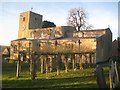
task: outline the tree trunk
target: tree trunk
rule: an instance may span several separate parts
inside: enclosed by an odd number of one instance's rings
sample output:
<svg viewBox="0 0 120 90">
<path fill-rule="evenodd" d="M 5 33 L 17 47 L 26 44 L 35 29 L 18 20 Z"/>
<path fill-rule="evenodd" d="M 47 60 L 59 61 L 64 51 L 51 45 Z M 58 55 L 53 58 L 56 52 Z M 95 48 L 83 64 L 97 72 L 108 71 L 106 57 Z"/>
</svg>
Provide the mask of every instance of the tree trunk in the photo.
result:
<svg viewBox="0 0 120 90">
<path fill-rule="evenodd" d="M 79 58 L 80 61 L 79 62 L 80 70 L 83 69 L 82 60 L 82 56 L 80 54 L 80 60 Z"/>
<path fill-rule="evenodd" d="M 36 65 L 35 60 L 35 56 L 36 55 L 32 54 L 32 58 L 30 60 L 30 71 L 31 79 L 34 80 L 36 75 L 36 69 L 35 71 L 36 67 L 35 69 Z"/>
<path fill-rule="evenodd" d="M 19 51 L 20 49 L 20 45 L 18 43 L 18 55 L 17 68 L 16 77 L 19 78 L 20 76 L 21 63 L 19 62 L 21 62 L 20 59 L 20 55 Z"/>
<path fill-rule="evenodd" d="M 48 57 L 47 55 L 45 59 L 46 71 L 46 79 L 48 79 Z"/>
<path fill-rule="evenodd" d="M 65 71 L 67 74 L 68 70 L 68 62 L 67 58 L 68 59 L 66 54 L 65 58 L 64 63 L 65 61 Z"/>
<path fill-rule="evenodd" d="M 71 55 L 72 63 L 72 68 L 74 72 L 75 70 L 75 58 L 73 54 Z"/>
<path fill-rule="evenodd" d="M 40 71 L 43 75 L 44 69 L 44 62 L 43 57 L 41 57 L 40 61 L 40 65 L 41 69 L 40 67 Z"/>
<path fill-rule="evenodd" d="M 75 53 L 74 56 L 74 60 L 75 66 L 74 70 L 78 69 L 76 67 L 77 59 Z"/>
<path fill-rule="evenodd" d="M 60 55 L 57 55 L 56 58 L 56 62 L 57 74 L 58 76 L 60 73 L 60 69 L 59 65 L 60 61 L 59 63 L 60 59 Z"/>
<path fill-rule="evenodd" d="M 33 62 L 31 57 L 30 60 L 30 75 L 32 79 L 32 75 L 33 67 Z"/>
<path fill-rule="evenodd" d="M 92 64 L 92 55 L 93 54 L 89 53 L 89 62 L 91 64 L 89 64 L 91 68 Z"/>
<path fill-rule="evenodd" d="M 19 78 L 20 76 L 20 70 L 21 66 L 20 59 L 20 55 L 18 55 L 17 68 L 16 77 Z M 18 52 L 18 54 L 19 54 L 19 53 Z"/>
<path fill-rule="evenodd" d="M 52 72 L 52 57 L 50 57 L 50 72 Z"/>
</svg>

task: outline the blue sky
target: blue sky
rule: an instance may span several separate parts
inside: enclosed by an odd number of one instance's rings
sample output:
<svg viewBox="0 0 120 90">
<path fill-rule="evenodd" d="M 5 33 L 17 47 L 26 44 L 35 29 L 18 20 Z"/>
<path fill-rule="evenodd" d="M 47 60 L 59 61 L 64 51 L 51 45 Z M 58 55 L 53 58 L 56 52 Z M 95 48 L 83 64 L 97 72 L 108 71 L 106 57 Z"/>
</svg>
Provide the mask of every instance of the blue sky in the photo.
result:
<svg viewBox="0 0 120 90">
<path fill-rule="evenodd" d="M 57 26 L 67 26 L 66 21 L 68 13 L 68 11 L 72 8 L 77 7 L 81 7 L 85 9 L 87 11 L 88 19 L 89 24 L 91 24 L 94 26 L 93 29 L 103 29 L 108 27 L 109 24 L 111 30 L 113 34 L 113 40 L 117 38 L 118 34 L 118 3 L 116 2 L 28 2 L 5 2 L 5 1 L 0 3 L 0 45 L 10 45 L 10 41 L 16 39 L 17 39 L 18 34 L 19 20 L 19 15 L 21 12 L 28 11 L 32 8 L 33 8 L 32 12 L 33 11 L 42 15 L 43 15 L 43 20 L 46 20 L 54 22 Z"/>
<path fill-rule="evenodd" d="M 119 14 L 118 19 L 118 35 L 120 38 L 120 29 L 119 31 L 120 27 L 120 1 L 118 4 L 118 16 Z"/>
</svg>

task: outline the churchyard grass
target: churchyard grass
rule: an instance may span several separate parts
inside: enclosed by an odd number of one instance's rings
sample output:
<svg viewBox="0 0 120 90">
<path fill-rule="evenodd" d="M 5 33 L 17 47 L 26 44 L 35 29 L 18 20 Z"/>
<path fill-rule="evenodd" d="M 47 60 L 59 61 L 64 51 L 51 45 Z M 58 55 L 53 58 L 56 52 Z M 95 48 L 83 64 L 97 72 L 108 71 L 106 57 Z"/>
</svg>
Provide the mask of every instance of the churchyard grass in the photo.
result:
<svg viewBox="0 0 120 90">
<path fill-rule="evenodd" d="M 12 62 L 14 63 L 8 63 L 4 62 L 2 65 L 2 88 L 30 88 L 47 89 L 55 89 L 60 88 L 58 89 L 67 88 L 97 88 L 97 84 L 96 79 L 95 70 L 94 66 L 93 68 L 87 68 L 83 70 L 77 69 L 76 71 L 72 71 L 72 69 L 70 69 L 68 73 L 65 73 L 65 70 L 61 70 L 60 73 L 60 75 L 56 75 L 56 71 L 52 72 L 47 75 L 49 75 L 49 79 L 46 79 L 46 77 L 45 73 L 43 74 L 40 73 L 39 67 L 38 66 L 36 78 L 35 80 L 31 80 L 30 77 L 29 73 L 28 64 L 26 63 L 22 63 L 21 73 L 20 74 L 20 78 L 16 78 L 16 63 Z M 107 67 L 104 68 L 104 73 L 107 85 L 108 88 L 109 86 L 109 77 L 108 72 L 109 68 Z"/>
</svg>

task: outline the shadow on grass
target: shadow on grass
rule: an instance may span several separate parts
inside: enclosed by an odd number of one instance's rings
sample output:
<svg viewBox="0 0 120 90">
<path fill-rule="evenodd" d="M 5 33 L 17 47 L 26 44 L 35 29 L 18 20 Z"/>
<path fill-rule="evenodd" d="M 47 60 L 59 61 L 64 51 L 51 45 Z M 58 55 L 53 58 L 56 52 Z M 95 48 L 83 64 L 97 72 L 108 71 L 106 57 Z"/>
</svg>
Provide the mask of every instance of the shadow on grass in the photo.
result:
<svg viewBox="0 0 120 90">
<path fill-rule="evenodd" d="M 5 88 L 31 88 L 46 89 L 54 89 L 61 88 L 59 89 L 66 88 L 97 88 L 97 86 L 94 82 L 94 85 L 91 81 L 90 83 L 89 80 L 84 79 L 89 77 L 83 77 L 85 78 L 81 77 L 75 77 L 73 78 L 67 78 L 53 79 L 46 79 L 48 80 L 44 79 L 29 80 L 18 80 L 20 79 L 16 80 L 3 80 L 2 83 L 2 87 Z M 80 81 L 83 80 L 82 82 Z"/>
</svg>

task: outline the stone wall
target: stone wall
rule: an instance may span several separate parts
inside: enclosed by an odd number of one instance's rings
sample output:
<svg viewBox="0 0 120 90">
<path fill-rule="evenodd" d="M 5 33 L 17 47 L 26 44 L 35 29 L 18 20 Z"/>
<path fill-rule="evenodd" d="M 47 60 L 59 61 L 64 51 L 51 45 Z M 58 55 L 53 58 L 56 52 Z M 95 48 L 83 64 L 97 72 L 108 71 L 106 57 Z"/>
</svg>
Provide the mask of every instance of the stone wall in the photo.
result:
<svg viewBox="0 0 120 90">
<path fill-rule="evenodd" d="M 31 29 L 42 28 L 42 18 L 43 16 L 39 14 L 33 13 L 35 12 L 30 12 L 30 18 L 29 25 L 29 29 Z"/>
<path fill-rule="evenodd" d="M 64 37 L 73 36 L 73 33 L 75 29 L 73 27 L 69 26 L 52 27 L 48 28 L 42 28 L 42 18 L 43 16 L 39 14 L 29 11 L 28 12 L 24 12 L 20 14 L 19 27 L 18 36 L 19 40 L 21 38 L 38 38 L 36 39 L 43 38 L 57 38 Z"/>
<path fill-rule="evenodd" d="M 71 37 L 70 36 L 72 37 L 73 36 L 74 28 L 70 26 L 60 26 L 62 27 L 57 27 L 43 28 L 33 29 L 25 30 L 21 32 L 21 37 L 19 38 L 29 38 L 44 39 L 51 39 L 65 37 L 69 37 L 67 36 Z"/>
<path fill-rule="evenodd" d="M 22 34 L 27 34 L 23 32 L 26 32 L 26 30 L 38 28 L 41 28 L 42 26 L 42 15 L 34 13 L 35 12 L 27 11 L 29 12 L 24 12 L 20 14 L 19 26 L 18 37 L 18 38 L 22 38 L 25 36 Z"/>
<path fill-rule="evenodd" d="M 112 43 L 112 56 L 118 56 L 118 40 L 115 39 Z"/>
<path fill-rule="evenodd" d="M 29 52 L 29 48 L 32 51 L 42 54 L 55 54 L 59 53 L 63 54 L 70 53 L 82 53 L 91 52 L 95 52 L 96 48 L 96 38 L 64 38 L 60 39 L 53 39 L 55 40 L 49 39 L 30 39 L 16 40 L 11 42 L 11 58 L 14 59 L 14 57 L 17 58 L 18 50 L 18 48 L 20 52 L 21 51 Z M 80 44 L 79 46 L 79 42 L 80 40 Z M 19 45 L 17 44 L 20 43 Z"/>
<path fill-rule="evenodd" d="M 105 34 L 105 29 L 99 29 L 95 30 L 84 30 L 77 32 L 73 33 L 73 37 L 99 37 Z"/>
<path fill-rule="evenodd" d="M 71 27 L 55 27 L 53 28 L 35 29 L 29 30 L 29 35 L 27 31 L 25 36 L 29 38 L 30 33 L 35 33 L 30 36 L 36 39 L 34 39 L 16 40 L 11 42 L 13 45 L 18 47 L 17 45 L 18 41 L 20 41 L 22 46 L 21 47 L 20 46 L 21 50 L 25 50 L 29 48 L 29 42 L 31 42 L 31 50 L 33 50 L 41 54 L 49 54 L 64 53 L 62 54 L 69 53 L 81 53 L 92 52 L 96 53 L 96 59 L 97 63 L 102 62 L 108 60 L 111 56 L 111 48 L 112 38 L 112 34 L 110 30 L 111 29 L 103 29 L 96 31 L 98 30 L 93 31 L 93 33 L 92 34 L 92 30 L 88 31 L 81 31 L 85 33 L 84 35 L 86 36 L 82 37 L 79 34 L 82 32 L 77 32 L 79 33 L 78 35 L 80 36 L 76 37 L 72 37 L 72 33 L 74 36 L 73 28 Z M 52 30 L 55 31 L 55 35 L 51 35 L 50 37 L 50 33 Z M 15 53 L 11 53 L 11 56 L 16 57 L 17 57 L 17 54 Z M 44 33 L 45 37 L 42 38 L 41 33 Z M 70 34 L 67 36 L 68 32 Z M 55 36 L 54 38 L 51 36 Z M 35 30 L 36 32 L 33 31 Z M 93 35 L 94 37 L 91 36 Z M 12 49 L 11 51 L 13 52 Z M 90 31 L 90 35 L 89 33 Z M 68 28 L 70 29 L 67 29 Z M 60 38 L 61 37 L 63 38 Z M 64 38 L 65 37 L 67 38 Z M 38 39 L 39 38 L 41 39 Z"/>
</svg>

